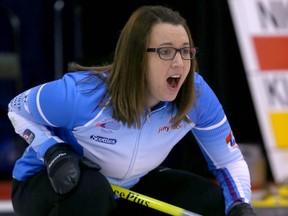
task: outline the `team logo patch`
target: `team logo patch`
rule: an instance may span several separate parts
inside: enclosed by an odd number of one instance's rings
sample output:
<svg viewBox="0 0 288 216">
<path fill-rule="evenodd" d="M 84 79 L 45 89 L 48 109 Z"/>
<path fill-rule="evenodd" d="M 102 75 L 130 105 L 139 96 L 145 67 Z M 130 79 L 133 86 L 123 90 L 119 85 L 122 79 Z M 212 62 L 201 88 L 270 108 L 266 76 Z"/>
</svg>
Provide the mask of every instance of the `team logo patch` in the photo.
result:
<svg viewBox="0 0 288 216">
<path fill-rule="evenodd" d="M 116 132 L 120 130 L 122 126 L 123 125 L 119 122 L 112 119 L 108 119 L 110 120 L 105 120 L 101 122 L 98 122 L 94 125 L 99 128 L 100 128 L 102 132 L 109 133 Z"/>
<path fill-rule="evenodd" d="M 226 143 L 230 151 L 232 151 L 237 148 L 238 148 L 238 146 L 235 139 L 233 134 L 231 130 L 229 134 L 226 138 Z"/>
<path fill-rule="evenodd" d="M 35 137 L 35 134 L 31 131 L 29 129 L 25 129 L 25 131 L 23 133 L 23 137 L 28 144 L 31 144 L 33 141 Z"/>
</svg>

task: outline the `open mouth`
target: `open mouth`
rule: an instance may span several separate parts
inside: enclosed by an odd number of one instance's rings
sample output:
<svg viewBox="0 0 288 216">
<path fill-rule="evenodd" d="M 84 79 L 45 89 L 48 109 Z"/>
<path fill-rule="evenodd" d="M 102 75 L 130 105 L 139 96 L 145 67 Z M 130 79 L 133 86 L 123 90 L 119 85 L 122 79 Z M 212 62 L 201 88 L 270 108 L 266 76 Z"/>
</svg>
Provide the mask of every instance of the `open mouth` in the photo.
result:
<svg viewBox="0 0 288 216">
<path fill-rule="evenodd" d="M 175 88 L 177 87 L 180 80 L 180 75 L 174 75 L 170 76 L 167 80 L 167 81 L 170 87 Z"/>
</svg>

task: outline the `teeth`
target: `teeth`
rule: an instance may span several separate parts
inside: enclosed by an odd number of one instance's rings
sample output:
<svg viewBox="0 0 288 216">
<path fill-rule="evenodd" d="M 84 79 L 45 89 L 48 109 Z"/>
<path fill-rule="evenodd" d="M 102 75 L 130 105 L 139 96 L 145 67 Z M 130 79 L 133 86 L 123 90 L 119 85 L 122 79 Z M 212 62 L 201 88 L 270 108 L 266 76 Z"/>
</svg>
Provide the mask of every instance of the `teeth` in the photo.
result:
<svg viewBox="0 0 288 216">
<path fill-rule="evenodd" d="M 170 77 L 175 78 L 180 78 L 180 75 L 173 75 Z"/>
</svg>

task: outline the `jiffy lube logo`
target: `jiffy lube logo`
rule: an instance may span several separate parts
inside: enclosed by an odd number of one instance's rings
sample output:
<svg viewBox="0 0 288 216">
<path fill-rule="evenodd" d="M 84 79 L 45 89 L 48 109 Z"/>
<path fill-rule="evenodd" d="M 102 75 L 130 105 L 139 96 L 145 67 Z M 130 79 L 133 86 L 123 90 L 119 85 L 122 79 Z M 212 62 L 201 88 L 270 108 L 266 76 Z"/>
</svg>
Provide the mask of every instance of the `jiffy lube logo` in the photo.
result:
<svg viewBox="0 0 288 216">
<path fill-rule="evenodd" d="M 158 133 L 165 132 L 169 132 L 171 130 L 176 130 L 184 128 L 184 124 L 182 123 L 181 123 L 173 127 L 172 126 L 171 121 L 172 123 L 172 119 L 170 119 L 169 121 L 168 119 L 167 125 L 166 125 L 159 127 L 158 132 Z"/>
</svg>

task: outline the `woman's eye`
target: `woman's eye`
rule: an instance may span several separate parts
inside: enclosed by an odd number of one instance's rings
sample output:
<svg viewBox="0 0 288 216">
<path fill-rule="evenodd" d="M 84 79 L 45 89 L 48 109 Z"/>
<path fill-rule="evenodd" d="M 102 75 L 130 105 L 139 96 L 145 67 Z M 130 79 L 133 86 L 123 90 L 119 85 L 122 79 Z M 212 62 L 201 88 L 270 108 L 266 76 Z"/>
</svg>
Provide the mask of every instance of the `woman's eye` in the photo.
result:
<svg viewBox="0 0 288 216">
<path fill-rule="evenodd" d="M 167 55 L 171 53 L 170 49 L 164 49 L 162 51 L 161 49 L 161 53 L 164 55 Z"/>
</svg>

